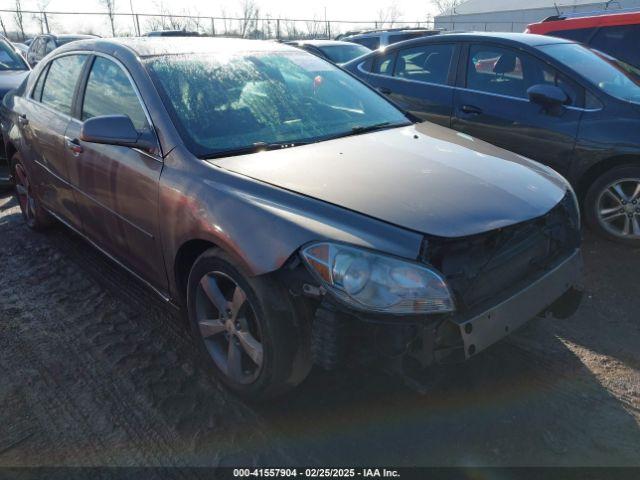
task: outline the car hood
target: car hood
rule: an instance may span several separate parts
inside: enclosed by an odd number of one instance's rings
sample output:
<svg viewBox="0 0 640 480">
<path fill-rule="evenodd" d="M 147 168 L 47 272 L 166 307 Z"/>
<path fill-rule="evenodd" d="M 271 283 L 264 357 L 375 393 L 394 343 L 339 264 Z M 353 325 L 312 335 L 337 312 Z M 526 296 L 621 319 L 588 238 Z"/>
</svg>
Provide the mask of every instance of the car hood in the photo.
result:
<svg viewBox="0 0 640 480">
<path fill-rule="evenodd" d="M 445 237 L 456 237 L 476 234 L 528 220 L 545 214 L 561 200 L 567 191 L 567 182 L 551 169 L 535 162 L 458 132 L 426 122 L 420 124 L 338 139 L 304 146 L 212 160 L 219 167 L 295 192 L 343 207 L 389 223 L 422 233 Z"/>
<path fill-rule="evenodd" d="M 29 75 L 30 71 L 26 70 L 19 71 L 0 71 L 0 92 L 2 96 L 12 89 L 17 88 L 28 75 Z"/>
</svg>

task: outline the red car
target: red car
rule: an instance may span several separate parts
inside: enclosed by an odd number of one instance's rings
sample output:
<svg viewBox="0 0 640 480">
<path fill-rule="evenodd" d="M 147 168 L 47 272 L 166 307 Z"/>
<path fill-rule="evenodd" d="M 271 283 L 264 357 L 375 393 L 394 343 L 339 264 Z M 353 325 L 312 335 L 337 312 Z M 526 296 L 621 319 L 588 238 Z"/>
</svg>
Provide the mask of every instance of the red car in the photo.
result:
<svg viewBox="0 0 640 480">
<path fill-rule="evenodd" d="M 604 11 L 593 14 L 582 13 L 577 16 L 558 16 L 550 17 L 539 23 L 529 25 L 525 32 L 564 38 L 583 43 L 594 49 L 602 52 L 620 60 L 640 70 L 640 50 L 637 46 L 640 42 L 640 11 L 631 12 L 611 13 Z"/>
</svg>

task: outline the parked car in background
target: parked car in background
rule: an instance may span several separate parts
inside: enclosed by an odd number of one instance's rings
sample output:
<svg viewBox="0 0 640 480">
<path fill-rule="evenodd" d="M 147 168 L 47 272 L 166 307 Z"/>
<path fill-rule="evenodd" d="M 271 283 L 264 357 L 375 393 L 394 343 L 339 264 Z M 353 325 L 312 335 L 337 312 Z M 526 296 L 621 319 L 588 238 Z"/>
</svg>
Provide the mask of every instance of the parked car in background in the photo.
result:
<svg viewBox="0 0 640 480">
<path fill-rule="evenodd" d="M 13 44 L 4 38 L 0 38 L 0 102 L 7 92 L 18 87 L 26 78 L 29 74 L 30 68 L 20 53 L 18 52 Z M 11 185 L 11 176 L 7 157 L 4 149 L 4 145 L 0 145 L 0 189 L 3 189 Z"/>
<path fill-rule="evenodd" d="M 304 380 L 313 362 L 326 368 L 339 368 L 361 348 L 398 359 L 407 357 L 422 365 L 471 358 L 543 310 L 566 316 L 575 310 L 580 267 L 580 223 L 576 199 L 567 181 L 547 167 L 445 128 L 427 123 L 417 125 L 385 98 L 333 64 L 301 50 L 271 41 L 204 39 L 119 39 L 84 41 L 65 46 L 38 65 L 23 88 L 7 96 L 3 132 L 15 172 L 19 204 L 30 228 L 41 229 L 54 217 L 81 234 L 167 299 L 185 308 L 197 342 L 215 374 L 232 390 L 251 399 L 279 394 Z"/>
<path fill-rule="evenodd" d="M 385 47 L 392 44 L 420 37 L 438 35 L 441 31 L 437 30 L 418 28 L 394 28 L 389 29 L 371 30 L 354 31 L 346 33 L 337 37 L 337 40 L 339 40 L 361 44 L 371 50 L 377 50 L 378 48 Z"/>
<path fill-rule="evenodd" d="M 154 31 L 146 33 L 144 36 L 151 37 L 197 37 L 201 35 L 197 32 L 182 30 L 162 30 L 160 31 Z"/>
<path fill-rule="evenodd" d="M 21 55 L 26 58 L 27 53 L 29 48 L 27 44 L 16 42 L 12 42 L 12 45 L 16 48 L 14 49 L 18 50 Z"/>
<path fill-rule="evenodd" d="M 94 38 L 99 38 L 94 35 L 68 34 L 55 35 L 51 34 L 44 34 L 35 37 L 28 48 L 26 59 L 30 66 L 33 67 L 43 58 L 57 48 L 70 42 L 80 40 Z"/>
<path fill-rule="evenodd" d="M 576 41 L 616 58 L 635 68 L 640 70 L 640 11 L 615 13 L 616 11 L 607 10 L 586 15 L 583 13 L 550 17 L 542 22 L 529 25 L 526 32 L 563 38 Z"/>
<path fill-rule="evenodd" d="M 362 56 L 370 52 L 370 49 L 360 44 L 349 42 L 333 40 L 299 40 L 295 41 L 288 41 L 287 44 L 298 47 L 333 63 L 340 65 Z"/>
<path fill-rule="evenodd" d="M 443 35 L 405 42 L 371 54 L 343 66 L 388 96 L 402 108 L 421 118 L 446 126 L 549 165 L 569 179 L 582 202 L 586 221 L 594 230 L 608 238 L 633 245 L 640 245 L 640 108 L 640 77 L 621 66 L 616 60 L 571 41 L 530 34 L 471 33 Z"/>
</svg>

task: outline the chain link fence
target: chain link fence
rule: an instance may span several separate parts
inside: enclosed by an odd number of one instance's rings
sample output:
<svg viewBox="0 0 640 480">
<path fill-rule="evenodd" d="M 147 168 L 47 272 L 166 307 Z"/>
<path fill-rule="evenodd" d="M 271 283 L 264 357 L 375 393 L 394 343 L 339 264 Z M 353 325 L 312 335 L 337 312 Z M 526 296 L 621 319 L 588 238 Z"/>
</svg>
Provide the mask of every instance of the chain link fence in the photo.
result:
<svg viewBox="0 0 640 480">
<path fill-rule="evenodd" d="M 93 34 L 105 37 L 120 36 L 139 36 L 152 31 L 165 30 L 183 30 L 197 32 L 202 35 L 281 40 L 298 39 L 330 39 L 350 31 L 384 28 L 433 28 L 433 19 L 427 18 L 423 21 L 409 22 L 345 21 L 310 19 L 293 19 L 265 17 L 256 17 L 244 18 L 234 17 L 156 14 L 140 13 L 117 13 L 113 14 L 90 12 L 69 12 L 0 10 L 0 27 L 3 35 L 15 41 L 23 41 L 38 34 L 49 33 L 60 34 L 64 33 Z"/>
</svg>

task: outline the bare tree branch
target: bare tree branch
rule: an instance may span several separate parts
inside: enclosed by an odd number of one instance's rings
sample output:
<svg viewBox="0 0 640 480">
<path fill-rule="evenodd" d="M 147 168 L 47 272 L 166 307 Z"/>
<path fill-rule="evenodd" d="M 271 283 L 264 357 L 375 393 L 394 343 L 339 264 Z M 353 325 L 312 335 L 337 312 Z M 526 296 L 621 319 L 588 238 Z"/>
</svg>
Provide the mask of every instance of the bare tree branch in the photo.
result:
<svg viewBox="0 0 640 480">
<path fill-rule="evenodd" d="M 464 3 L 464 0 L 431 0 L 431 2 L 437 9 L 441 15 L 452 15 L 457 14 L 455 10 L 460 4 Z"/>
<path fill-rule="evenodd" d="M 255 33 L 256 28 L 257 30 L 257 20 L 259 16 L 259 9 L 254 0 L 242 0 L 241 4 L 240 23 L 240 34 L 243 39 Z"/>
<path fill-rule="evenodd" d="M 390 5 L 383 9 L 378 10 L 377 15 L 378 16 L 377 21 L 378 28 L 392 28 L 396 22 L 400 20 L 402 16 L 402 13 L 398 5 L 397 0 L 394 0 Z"/>
<path fill-rule="evenodd" d="M 19 31 L 20 35 L 20 40 L 23 41 L 25 40 L 24 25 L 23 13 L 22 9 L 21 0 L 15 0 L 15 8 L 14 19 Z"/>
<path fill-rule="evenodd" d="M 109 19 L 111 28 L 112 36 L 116 37 L 115 24 L 115 0 L 99 0 L 100 5 L 101 5 L 106 9 Z"/>
</svg>

